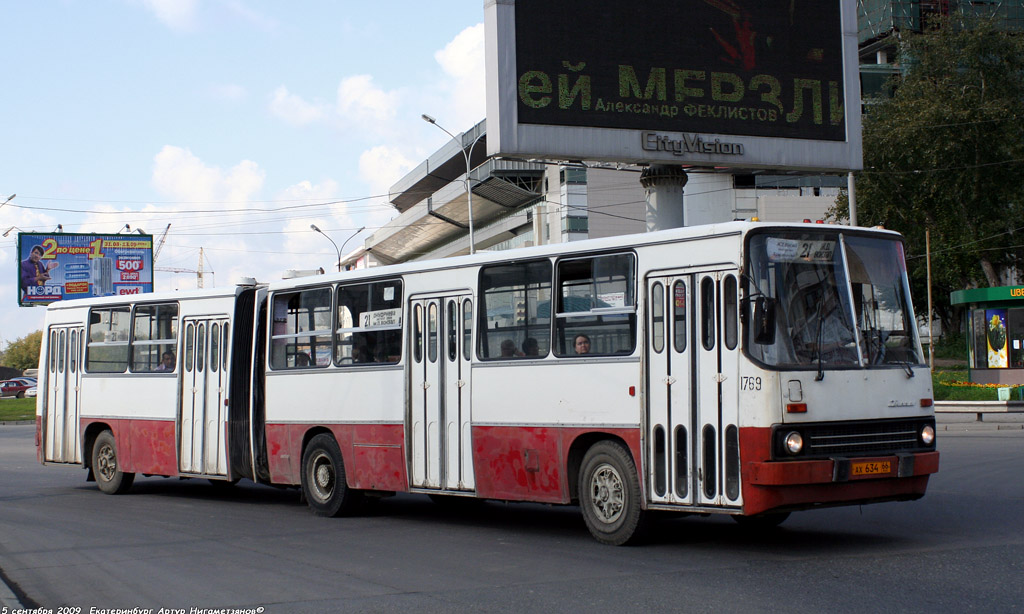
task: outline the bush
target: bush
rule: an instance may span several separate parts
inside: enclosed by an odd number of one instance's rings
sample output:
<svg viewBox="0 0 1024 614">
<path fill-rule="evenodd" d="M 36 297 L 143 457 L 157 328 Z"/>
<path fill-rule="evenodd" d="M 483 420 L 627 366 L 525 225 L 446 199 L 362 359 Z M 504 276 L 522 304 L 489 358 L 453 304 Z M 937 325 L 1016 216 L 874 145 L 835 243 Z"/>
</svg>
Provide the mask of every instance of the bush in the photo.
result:
<svg viewBox="0 0 1024 614">
<path fill-rule="evenodd" d="M 967 339 L 963 333 L 957 332 L 944 334 L 936 339 L 934 354 L 935 359 L 949 359 L 958 360 L 966 362 L 968 360 Z"/>
</svg>

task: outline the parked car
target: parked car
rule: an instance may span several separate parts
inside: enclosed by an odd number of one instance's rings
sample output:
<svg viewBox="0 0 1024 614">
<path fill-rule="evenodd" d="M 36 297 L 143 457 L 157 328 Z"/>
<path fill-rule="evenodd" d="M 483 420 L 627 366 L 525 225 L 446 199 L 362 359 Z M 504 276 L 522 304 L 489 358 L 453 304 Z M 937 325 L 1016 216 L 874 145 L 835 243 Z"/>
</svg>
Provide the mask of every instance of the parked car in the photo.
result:
<svg viewBox="0 0 1024 614">
<path fill-rule="evenodd" d="M 37 388 L 34 386 L 25 391 L 25 397 L 29 398 L 33 398 L 37 396 Z"/>
<path fill-rule="evenodd" d="M 16 380 L 7 380 L 0 382 L 0 397 L 13 397 L 22 398 L 26 397 L 25 392 L 30 388 L 35 388 L 35 383 L 29 383 L 14 379 Z"/>
</svg>

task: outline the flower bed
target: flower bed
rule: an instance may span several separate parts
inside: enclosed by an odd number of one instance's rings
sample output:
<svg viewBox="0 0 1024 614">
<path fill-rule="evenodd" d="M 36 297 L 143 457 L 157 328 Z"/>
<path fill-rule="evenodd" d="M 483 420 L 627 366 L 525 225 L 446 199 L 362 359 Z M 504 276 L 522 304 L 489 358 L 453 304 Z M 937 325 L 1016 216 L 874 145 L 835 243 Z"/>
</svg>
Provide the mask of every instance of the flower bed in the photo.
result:
<svg viewBox="0 0 1024 614">
<path fill-rule="evenodd" d="M 942 371 L 936 370 L 933 374 L 933 387 L 935 400 L 992 401 L 998 400 L 998 391 L 1002 388 L 1010 388 L 1010 400 L 1024 400 L 1024 386 L 1008 386 L 1004 384 L 986 384 L 967 381 L 967 372 L 959 370 L 953 371 Z"/>
</svg>

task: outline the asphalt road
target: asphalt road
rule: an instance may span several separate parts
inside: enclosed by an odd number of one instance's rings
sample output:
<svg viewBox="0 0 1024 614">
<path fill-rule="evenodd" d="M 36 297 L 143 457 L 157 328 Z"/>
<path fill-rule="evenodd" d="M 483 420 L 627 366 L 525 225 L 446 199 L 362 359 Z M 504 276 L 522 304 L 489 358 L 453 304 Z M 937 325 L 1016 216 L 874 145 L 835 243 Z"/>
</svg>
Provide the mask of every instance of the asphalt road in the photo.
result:
<svg viewBox="0 0 1024 614">
<path fill-rule="evenodd" d="M 674 517 L 659 522 L 652 543 L 639 547 L 613 548 L 592 541 L 576 509 L 526 504 L 488 503 L 449 511 L 416 494 L 385 499 L 367 516 L 342 519 L 313 518 L 294 491 L 242 484 L 226 491 L 202 481 L 140 478 L 129 495 L 102 495 L 77 467 L 43 467 L 35 462 L 32 426 L 0 426 L 0 569 L 24 604 L 54 610 L 61 605 L 96 612 L 125 608 L 239 608 L 265 614 L 317 612 L 766 612 L 1010 612 L 1024 610 L 1024 430 L 940 431 L 941 467 L 922 501 L 796 513 L 777 531 L 751 536 L 727 518 Z"/>
</svg>

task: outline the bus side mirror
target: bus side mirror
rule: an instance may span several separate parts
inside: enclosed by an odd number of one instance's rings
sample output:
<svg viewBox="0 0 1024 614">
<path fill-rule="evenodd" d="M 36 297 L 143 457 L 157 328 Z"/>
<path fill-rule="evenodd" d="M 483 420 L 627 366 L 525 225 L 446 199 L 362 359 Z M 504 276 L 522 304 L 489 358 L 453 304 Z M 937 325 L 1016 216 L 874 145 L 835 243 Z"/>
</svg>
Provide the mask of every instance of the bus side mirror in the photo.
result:
<svg viewBox="0 0 1024 614">
<path fill-rule="evenodd" d="M 756 344 L 769 345 L 775 343 L 776 329 L 776 303 L 775 299 L 764 296 L 758 296 L 755 300 L 753 321 L 754 331 L 754 340 Z"/>
</svg>

